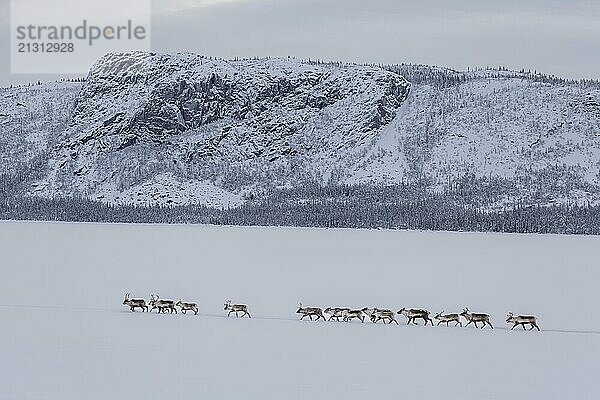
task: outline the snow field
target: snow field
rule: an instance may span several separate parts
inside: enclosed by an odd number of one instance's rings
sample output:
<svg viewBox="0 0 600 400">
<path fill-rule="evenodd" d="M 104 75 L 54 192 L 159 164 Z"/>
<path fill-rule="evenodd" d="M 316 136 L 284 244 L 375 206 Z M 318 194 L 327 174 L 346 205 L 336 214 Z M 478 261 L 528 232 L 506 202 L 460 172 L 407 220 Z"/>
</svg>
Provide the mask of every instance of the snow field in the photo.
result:
<svg viewBox="0 0 600 400">
<path fill-rule="evenodd" d="M 181 226 L 66 224 L 5 222 L 0 224 L 0 319 L 3 323 L 0 332 L 0 399 L 198 399 L 352 399 L 401 397 L 415 399 L 595 398 L 593 386 L 600 351 L 600 319 L 596 315 L 598 272 L 595 261 L 600 238 L 580 236 L 479 234 L 465 233 Z M 404 306 L 456 312 L 465 307 L 490 314 L 496 329 L 407 326 L 405 318 L 398 316 L 399 325 L 299 321 L 295 312 L 300 301 L 306 306 L 387 307 L 395 311 Z M 199 316 L 132 312 L 121 304 L 125 293 L 146 298 L 154 291 L 163 297 L 199 302 Z M 504 320 L 508 311 L 537 314 L 541 332 L 510 331 Z M 222 303 L 228 300 L 248 304 L 252 319 L 226 318 Z"/>
</svg>

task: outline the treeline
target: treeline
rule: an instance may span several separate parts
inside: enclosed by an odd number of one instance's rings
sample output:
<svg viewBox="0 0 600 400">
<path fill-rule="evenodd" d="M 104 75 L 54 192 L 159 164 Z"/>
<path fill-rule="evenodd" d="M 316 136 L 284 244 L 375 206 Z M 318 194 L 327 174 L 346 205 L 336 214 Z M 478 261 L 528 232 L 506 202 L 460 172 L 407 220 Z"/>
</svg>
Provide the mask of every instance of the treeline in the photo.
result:
<svg viewBox="0 0 600 400">
<path fill-rule="evenodd" d="M 584 234 L 600 234 L 600 207 L 573 205 L 531 206 L 515 205 L 508 209 L 492 212 L 459 204 L 455 195 L 449 193 L 433 194 L 412 185 L 398 185 L 382 187 L 363 185 L 320 186 L 313 185 L 299 188 L 273 190 L 260 200 L 250 201 L 238 208 L 218 209 L 195 205 L 183 206 L 155 206 L 147 207 L 127 205 L 113 206 L 82 198 L 67 198 L 49 199 L 33 197 L 13 197 L 0 195 L 0 219 L 9 220 L 77 221 L 84 222 L 167 223 L 260 226 L 294 226 L 303 227 L 430 230 L 531 233 Z"/>
</svg>

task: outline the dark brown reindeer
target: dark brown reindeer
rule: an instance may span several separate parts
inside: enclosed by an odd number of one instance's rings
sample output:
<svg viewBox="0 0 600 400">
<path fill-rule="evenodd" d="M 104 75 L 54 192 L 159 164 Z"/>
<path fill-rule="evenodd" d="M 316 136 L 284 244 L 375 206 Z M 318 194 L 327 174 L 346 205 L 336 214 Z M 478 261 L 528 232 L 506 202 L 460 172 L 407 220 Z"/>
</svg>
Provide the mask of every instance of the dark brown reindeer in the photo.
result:
<svg viewBox="0 0 600 400">
<path fill-rule="evenodd" d="M 490 315 L 483 313 L 471 313 L 468 308 L 466 308 L 459 314 L 464 317 L 468 322 L 465 326 L 467 326 L 472 323 L 474 323 L 475 327 L 478 327 L 477 323 L 482 322 L 481 330 L 487 325 L 494 329 L 490 321 Z"/>
<path fill-rule="evenodd" d="M 311 321 L 313 320 L 312 316 L 316 316 L 315 322 L 321 318 L 325 321 L 325 317 L 324 317 L 322 309 L 317 307 L 303 307 L 301 302 L 300 304 L 299 302 L 299 307 L 296 313 L 301 314 L 302 314 L 302 316 L 299 320 L 303 320 L 304 317 L 308 316 Z"/>
<path fill-rule="evenodd" d="M 448 327 L 450 322 L 455 322 L 455 326 L 463 326 L 458 313 L 444 314 L 443 315 L 443 311 L 437 314 L 436 314 L 434 318 L 439 321 L 437 322 L 438 327 L 441 323 L 445 323 Z"/>
<path fill-rule="evenodd" d="M 239 315 L 240 311 L 242 313 L 241 317 L 248 316 L 246 317 L 251 318 L 247 305 L 243 304 L 231 304 L 231 300 L 228 300 L 224 305 L 224 311 L 228 311 L 227 317 L 228 316 L 229 317 L 234 312 L 236 317 L 240 317 Z"/>
<path fill-rule="evenodd" d="M 148 311 L 148 307 L 144 299 L 129 299 L 130 293 L 126 293 L 125 298 L 122 305 L 126 305 L 130 307 L 130 311 L 134 312 L 135 308 L 139 308 L 143 311 Z"/>
<path fill-rule="evenodd" d="M 513 325 L 511 328 L 512 331 L 516 326 L 521 325 L 525 331 L 525 325 L 531 325 L 529 330 L 533 330 L 535 327 L 539 331 L 541 330 L 537 324 L 536 317 L 532 315 L 519 315 L 515 316 L 512 312 L 509 312 L 507 316 L 506 323 L 512 323 Z"/>
<path fill-rule="evenodd" d="M 412 322 L 416 325 L 417 324 L 416 319 L 424 319 L 425 327 L 429 321 L 433 327 L 433 322 L 429 316 L 429 311 L 421 309 L 409 309 L 403 308 L 396 313 L 403 315 L 407 318 L 407 325 Z"/>
</svg>

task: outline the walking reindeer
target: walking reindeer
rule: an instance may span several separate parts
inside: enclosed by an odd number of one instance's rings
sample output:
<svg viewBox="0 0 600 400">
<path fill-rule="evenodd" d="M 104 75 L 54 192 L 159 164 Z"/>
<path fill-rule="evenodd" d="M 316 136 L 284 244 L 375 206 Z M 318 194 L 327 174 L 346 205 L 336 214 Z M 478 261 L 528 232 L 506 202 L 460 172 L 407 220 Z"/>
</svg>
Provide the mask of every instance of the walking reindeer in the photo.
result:
<svg viewBox="0 0 600 400">
<path fill-rule="evenodd" d="M 349 309 L 345 309 L 343 312 L 343 321 L 346 322 L 350 322 L 354 319 L 359 319 L 363 324 L 365 319 L 365 314 L 362 309 L 357 310 Z"/>
<path fill-rule="evenodd" d="M 247 305 L 243 304 L 231 304 L 231 300 L 227 300 L 225 304 L 224 305 L 224 311 L 228 311 L 227 317 L 228 315 L 228 317 L 232 314 L 230 313 L 235 313 L 235 316 L 238 317 L 240 312 L 242 313 L 241 317 L 248 316 L 248 318 L 251 318 Z"/>
<path fill-rule="evenodd" d="M 127 305 L 130 307 L 130 311 L 134 312 L 135 308 L 139 308 L 143 311 L 148 311 L 148 307 L 144 299 L 130 299 L 130 293 L 126 293 L 123 303 L 123 305 Z"/>
<path fill-rule="evenodd" d="M 464 317 L 468 322 L 465 326 L 467 326 L 472 323 L 474 323 L 475 327 L 478 327 L 477 323 L 482 322 L 481 330 L 487 325 L 494 329 L 490 321 L 490 315 L 483 313 L 473 313 L 467 308 L 466 308 L 459 314 Z"/>
<path fill-rule="evenodd" d="M 196 303 L 182 302 L 181 299 L 174 305 L 180 307 L 180 311 L 184 314 L 186 314 L 188 310 L 193 311 L 196 316 L 198 313 L 198 307 Z"/>
<path fill-rule="evenodd" d="M 172 315 L 173 311 L 177 315 L 177 310 L 175 306 L 175 302 L 172 300 L 160 299 L 158 295 L 151 294 L 150 308 L 150 312 L 155 309 L 157 309 L 159 313 L 165 313 L 167 309 Z"/>
<path fill-rule="evenodd" d="M 446 327 L 447 325 L 448 327 L 450 322 L 455 322 L 455 326 L 463 326 L 458 313 L 444 314 L 443 315 L 443 311 L 437 314 L 436 314 L 434 318 L 439 321 L 437 322 L 438 327 L 441 323 L 446 323 Z"/>
<path fill-rule="evenodd" d="M 337 322 L 340 322 L 340 318 L 344 319 L 345 312 L 346 313 L 350 311 L 350 309 L 348 308 L 332 307 L 327 307 L 323 312 L 331 317 L 329 317 L 328 321 L 330 321 L 335 318 Z"/>
<path fill-rule="evenodd" d="M 299 320 L 303 320 L 304 317 L 308 316 L 311 321 L 313 320 L 312 316 L 316 316 L 315 322 L 321 318 L 325 321 L 325 317 L 324 317 L 322 309 L 317 307 L 303 307 L 301 302 L 300 304 L 299 302 L 299 307 L 297 311 L 295 312 L 298 314 L 302 314 L 302 316 Z"/>
<path fill-rule="evenodd" d="M 398 322 L 395 318 L 394 312 L 388 309 L 382 309 L 374 308 L 371 310 L 367 309 L 368 312 L 370 312 L 370 318 L 373 323 L 376 323 L 381 320 L 385 323 L 386 319 L 390 325 L 394 321 L 398 326 Z"/>
<path fill-rule="evenodd" d="M 424 319 L 425 327 L 429 321 L 433 327 L 433 322 L 429 316 L 429 311 L 421 309 L 409 309 L 403 308 L 396 313 L 403 315 L 407 318 L 407 325 L 412 322 L 417 325 L 416 319 Z"/>
<path fill-rule="evenodd" d="M 537 324 L 536 317 L 532 315 L 519 315 L 515 316 L 512 312 L 509 312 L 507 316 L 506 323 L 512 323 L 513 325 L 511 328 L 512 331 L 516 326 L 521 325 L 525 331 L 525 325 L 531 325 L 529 330 L 533 330 L 535 327 L 539 331 L 541 330 Z"/>
</svg>

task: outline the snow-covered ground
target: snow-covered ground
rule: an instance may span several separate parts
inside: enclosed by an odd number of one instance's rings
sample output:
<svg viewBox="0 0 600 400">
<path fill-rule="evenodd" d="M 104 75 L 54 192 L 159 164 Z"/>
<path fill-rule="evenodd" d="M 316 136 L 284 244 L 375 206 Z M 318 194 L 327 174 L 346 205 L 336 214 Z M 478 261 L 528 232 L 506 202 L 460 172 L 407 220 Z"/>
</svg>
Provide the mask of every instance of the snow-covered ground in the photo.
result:
<svg viewBox="0 0 600 400">
<path fill-rule="evenodd" d="M 600 277 L 597 260 L 600 237 L 263 228 L 195 226 L 108 225 L 0 222 L 0 399 L 100 399 L 390 399 L 597 399 L 595 384 L 600 356 L 600 317 L 597 306 Z M 433 311 L 456 311 L 465 306 L 491 314 L 496 329 L 409 326 L 399 317 L 400 326 L 365 323 L 300 322 L 295 312 L 299 301 L 306 305 L 386 306 L 396 310 L 403 306 L 425 307 Z M 200 302 L 200 316 L 131 313 L 120 303 L 128 290 L 136 297 L 158 292 L 161 296 Z M 504 320 L 507 312 L 538 314 L 542 332 L 509 331 Z M 253 319 L 225 319 L 222 305 L 226 299 L 249 304 Z"/>
</svg>

